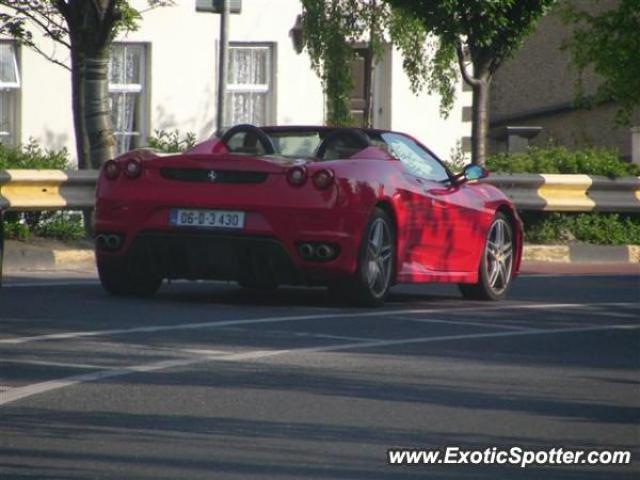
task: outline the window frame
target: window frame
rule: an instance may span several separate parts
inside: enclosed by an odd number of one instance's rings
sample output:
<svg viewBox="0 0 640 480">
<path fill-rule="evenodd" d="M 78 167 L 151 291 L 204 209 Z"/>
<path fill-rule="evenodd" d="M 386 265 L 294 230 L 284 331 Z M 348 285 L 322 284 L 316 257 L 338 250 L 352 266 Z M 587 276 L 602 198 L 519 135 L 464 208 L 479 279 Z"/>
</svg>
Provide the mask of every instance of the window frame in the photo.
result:
<svg viewBox="0 0 640 480">
<path fill-rule="evenodd" d="M 143 145 L 147 140 L 150 134 L 149 129 L 149 93 L 150 87 L 148 81 L 149 76 L 148 73 L 149 65 L 148 61 L 150 48 L 148 42 L 127 42 L 119 41 L 112 43 L 112 49 L 115 47 L 121 47 L 125 48 L 130 47 L 139 48 L 141 53 L 140 58 L 139 73 L 140 77 L 138 83 L 111 83 L 110 78 L 108 84 L 108 94 L 134 94 L 139 95 L 141 110 L 138 117 L 139 121 L 139 128 L 135 131 L 129 132 L 116 130 L 114 124 L 113 129 L 113 137 L 126 137 L 135 138 L 139 144 Z"/>
<path fill-rule="evenodd" d="M 7 91 L 14 96 L 13 101 L 13 111 L 10 116 L 10 126 L 14 128 L 7 130 L 3 130 L 0 124 L 0 143 L 4 143 L 11 146 L 17 146 L 20 142 L 20 99 L 22 86 L 19 57 L 19 46 L 16 41 L 7 39 L 0 39 L 0 44 L 9 45 L 12 55 L 13 70 L 15 74 L 15 82 L 8 82 L 0 80 L 0 91 Z M 8 139 L 8 142 L 3 142 L 3 139 Z"/>
<path fill-rule="evenodd" d="M 248 84 L 230 83 L 226 78 L 225 91 L 225 110 L 230 122 L 228 126 L 232 126 L 236 124 L 232 117 L 233 115 L 230 110 L 232 94 L 237 93 L 263 93 L 267 95 L 265 118 L 265 123 L 258 126 L 268 126 L 275 123 L 276 115 L 276 66 L 277 57 L 276 44 L 272 42 L 230 42 L 227 59 L 228 76 L 230 71 L 230 65 L 231 51 L 234 49 L 262 49 L 268 52 L 267 60 L 268 62 L 266 76 L 268 83 L 264 84 Z"/>
</svg>

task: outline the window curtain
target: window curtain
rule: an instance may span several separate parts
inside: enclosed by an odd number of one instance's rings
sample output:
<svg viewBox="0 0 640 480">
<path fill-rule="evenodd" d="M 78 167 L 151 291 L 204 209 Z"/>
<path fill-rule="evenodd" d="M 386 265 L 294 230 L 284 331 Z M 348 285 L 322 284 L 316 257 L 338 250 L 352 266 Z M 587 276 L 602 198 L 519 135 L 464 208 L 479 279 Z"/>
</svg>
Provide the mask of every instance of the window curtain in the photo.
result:
<svg viewBox="0 0 640 480">
<path fill-rule="evenodd" d="M 268 105 L 270 84 L 270 49 L 262 47 L 232 47 L 229 52 L 229 64 L 227 80 L 228 84 L 227 99 L 226 125 L 233 125 L 243 123 L 248 123 L 256 125 L 265 125 L 268 121 Z"/>
<path fill-rule="evenodd" d="M 142 59 L 142 47 L 114 45 L 111 54 L 109 70 L 110 86 L 117 91 L 110 93 L 112 122 L 115 135 L 117 153 L 123 153 L 131 149 L 132 138 L 135 133 L 134 128 L 140 92 L 142 88 L 140 74 Z"/>
</svg>

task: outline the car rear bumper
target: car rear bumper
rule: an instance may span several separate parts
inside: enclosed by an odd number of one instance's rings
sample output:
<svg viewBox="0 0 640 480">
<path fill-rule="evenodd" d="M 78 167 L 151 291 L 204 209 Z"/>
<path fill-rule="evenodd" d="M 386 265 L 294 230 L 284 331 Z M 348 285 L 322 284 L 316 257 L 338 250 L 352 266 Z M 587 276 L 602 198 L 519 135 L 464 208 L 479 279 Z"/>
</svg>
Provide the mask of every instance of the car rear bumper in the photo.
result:
<svg viewBox="0 0 640 480">
<path fill-rule="evenodd" d="M 251 284 L 251 279 L 271 278 L 278 283 L 301 283 L 303 279 L 300 273 L 281 244 L 274 238 L 233 236 L 216 234 L 189 233 L 144 232 L 134 239 L 126 255 L 126 260 L 133 264 L 137 264 L 155 274 L 165 278 L 244 280 Z"/>
<path fill-rule="evenodd" d="M 120 251 L 109 251 L 96 247 L 97 259 L 102 262 L 126 262 L 130 268 L 142 269 L 152 275 L 174 279 L 199 279 L 240 281 L 250 285 L 263 285 L 271 283 L 296 285 L 303 284 L 322 284 L 332 279 L 350 275 L 355 264 L 352 258 L 347 258 L 348 253 L 342 247 L 336 259 L 326 262 L 312 262 L 301 259 L 297 247 L 292 250 L 275 237 L 211 232 L 184 231 L 143 231 L 126 243 L 127 248 Z M 333 244 L 344 245 L 349 242 L 332 238 Z"/>
</svg>

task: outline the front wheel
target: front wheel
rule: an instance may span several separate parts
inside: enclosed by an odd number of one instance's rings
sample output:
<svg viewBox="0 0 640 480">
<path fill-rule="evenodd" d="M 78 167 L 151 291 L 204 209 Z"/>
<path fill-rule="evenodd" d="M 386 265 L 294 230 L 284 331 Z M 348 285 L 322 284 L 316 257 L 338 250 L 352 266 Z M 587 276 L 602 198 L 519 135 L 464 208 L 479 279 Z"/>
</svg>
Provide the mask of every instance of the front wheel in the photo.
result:
<svg viewBox="0 0 640 480">
<path fill-rule="evenodd" d="M 514 233 L 510 222 L 504 214 L 498 213 L 495 217 L 488 231 L 478 273 L 478 282 L 474 284 L 460 284 L 459 288 L 463 296 L 470 299 L 498 301 L 504 298 L 511 285 L 512 281 L 514 250 Z"/>
<path fill-rule="evenodd" d="M 387 213 L 383 209 L 375 208 L 369 220 L 362 239 L 359 254 L 357 270 L 353 278 L 343 284 L 344 292 L 352 302 L 362 306 L 375 307 L 382 306 L 388 295 L 392 283 L 395 266 L 395 233 L 392 221 Z"/>
</svg>

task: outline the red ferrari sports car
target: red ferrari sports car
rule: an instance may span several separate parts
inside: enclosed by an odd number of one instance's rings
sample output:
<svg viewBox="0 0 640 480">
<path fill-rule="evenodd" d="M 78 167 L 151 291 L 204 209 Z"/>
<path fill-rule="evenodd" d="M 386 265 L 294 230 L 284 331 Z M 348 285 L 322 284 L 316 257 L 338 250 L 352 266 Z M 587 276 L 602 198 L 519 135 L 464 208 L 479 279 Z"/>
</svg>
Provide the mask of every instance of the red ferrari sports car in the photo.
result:
<svg viewBox="0 0 640 480">
<path fill-rule="evenodd" d="M 395 283 L 451 282 L 459 284 L 462 294 L 467 298 L 497 300 L 504 297 L 519 269 L 522 246 L 521 222 L 511 202 L 496 187 L 477 181 L 489 172 L 472 164 L 454 176 L 432 152 L 409 135 L 386 130 L 321 127 L 261 127 L 239 125 L 183 154 L 168 156 L 137 149 L 105 163 L 98 181 L 95 221 L 97 265 L 102 286 L 115 295 L 149 295 L 156 292 L 164 279 L 205 279 L 232 280 L 247 288 L 272 289 L 281 284 L 325 285 L 361 305 L 380 306 Z"/>
</svg>

